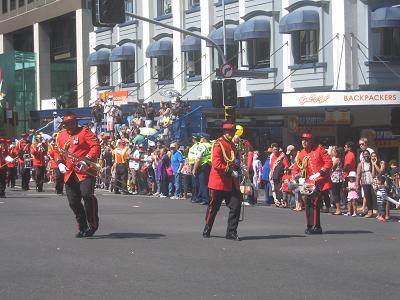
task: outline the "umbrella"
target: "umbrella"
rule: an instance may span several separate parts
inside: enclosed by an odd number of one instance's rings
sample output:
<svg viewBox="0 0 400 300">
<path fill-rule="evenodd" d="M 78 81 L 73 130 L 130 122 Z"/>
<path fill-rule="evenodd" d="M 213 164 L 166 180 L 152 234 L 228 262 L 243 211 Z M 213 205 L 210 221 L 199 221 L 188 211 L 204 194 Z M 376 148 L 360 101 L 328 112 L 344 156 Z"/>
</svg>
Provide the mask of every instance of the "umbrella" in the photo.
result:
<svg viewBox="0 0 400 300">
<path fill-rule="evenodd" d="M 140 133 L 145 136 L 155 135 L 153 134 L 157 133 L 157 130 L 153 128 L 141 127 L 140 129 Z"/>
<path fill-rule="evenodd" d="M 178 91 L 174 90 L 163 90 L 159 92 L 160 95 L 170 98 L 180 97 L 182 96 Z"/>
</svg>

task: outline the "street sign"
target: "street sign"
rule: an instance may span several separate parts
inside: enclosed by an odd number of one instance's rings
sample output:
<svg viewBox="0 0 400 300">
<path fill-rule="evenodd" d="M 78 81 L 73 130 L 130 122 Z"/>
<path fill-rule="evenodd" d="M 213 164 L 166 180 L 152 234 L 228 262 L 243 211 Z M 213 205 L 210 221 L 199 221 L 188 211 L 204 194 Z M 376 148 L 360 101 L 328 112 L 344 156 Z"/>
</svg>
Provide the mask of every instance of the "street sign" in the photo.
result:
<svg viewBox="0 0 400 300">
<path fill-rule="evenodd" d="M 234 66 L 230 64 L 223 64 L 221 67 L 221 73 L 222 77 L 227 78 L 233 77 L 232 76 L 234 72 Z"/>
</svg>

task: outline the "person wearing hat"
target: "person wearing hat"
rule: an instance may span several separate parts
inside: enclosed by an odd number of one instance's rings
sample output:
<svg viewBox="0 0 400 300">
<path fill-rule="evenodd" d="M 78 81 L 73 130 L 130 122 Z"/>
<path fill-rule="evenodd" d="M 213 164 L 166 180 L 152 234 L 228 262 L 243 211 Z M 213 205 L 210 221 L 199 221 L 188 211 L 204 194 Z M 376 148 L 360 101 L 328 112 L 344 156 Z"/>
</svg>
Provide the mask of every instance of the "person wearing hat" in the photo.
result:
<svg viewBox="0 0 400 300">
<path fill-rule="evenodd" d="M 129 192 L 127 191 L 128 169 L 128 158 L 129 158 L 128 154 L 129 148 L 128 148 L 124 139 L 119 139 L 117 142 L 117 147 L 114 149 L 113 154 L 115 166 L 115 181 L 114 194 L 121 194 L 120 189 L 124 195 L 129 195 Z"/>
<path fill-rule="evenodd" d="M 36 188 L 37 192 L 43 192 L 43 186 L 45 178 L 46 168 L 46 163 L 45 159 L 47 154 L 47 146 L 45 142 L 44 142 L 42 137 L 39 133 L 39 135 L 36 135 L 34 143 L 31 144 L 31 150 L 30 148 L 32 159 L 32 164 L 35 171 L 34 175 L 36 184 Z"/>
<path fill-rule="evenodd" d="M 30 149 L 31 143 L 29 140 L 29 134 L 25 132 L 24 131 L 21 135 L 21 139 L 17 142 L 16 146 L 18 154 L 19 157 L 23 167 L 23 169 L 21 173 L 21 184 L 22 190 L 29 190 L 29 184 L 31 176 L 31 158 Z"/>
<path fill-rule="evenodd" d="M 182 153 L 179 149 L 179 145 L 176 141 L 170 145 L 171 157 L 171 164 L 173 172 L 174 178 L 175 195 L 170 198 L 173 199 L 181 199 L 183 195 L 182 190 L 182 173 L 181 173 L 184 163 L 184 157 Z"/>
<path fill-rule="evenodd" d="M 57 137 L 57 133 L 55 133 L 52 140 L 49 144 L 48 146 L 47 155 L 49 159 L 48 165 L 49 167 L 52 171 L 55 178 L 55 191 L 57 195 L 63 195 L 64 185 L 64 174 L 61 173 L 58 167 L 57 163 L 55 159 L 55 152 L 57 151 L 55 147 L 56 147 L 55 142 Z"/>
<path fill-rule="evenodd" d="M 62 119 L 55 110 L 53 113 L 53 132 L 56 132 L 60 130 L 61 128 Z"/>
<path fill-rule="evenodd" d="M 74 213 L 78 224 L 78 231 L 75 236 L 78 237 L 92 237 L 98 228 L 99 221 L 97 200 L 94 194 L 97 173 L 97 169 L 94 165 L 100 156 L 101 148 L 99 143 L 93 132 L 86 128 L 79 126 L 76 115 L 72 113 L 64 115 L 63 122 L 64 129 L 57 134 L 55 159 L 58 165 L 60 172 L 64 174 L 65 189 L 70 207 Z"/>
<path fill-rule="evenodd" d="M 236 160 L 237 155 L 235 146 L 232 142 L 236 129 L 234 124 L 228 123 L 223 124 L 223 135 L 214 142 L 211 153 L 211 168 L 208 186 L 210 195 L 210 201 L 207 210 L 205 220 L 205 226 L 203 232 L 203 238 L 209 238 L 215 218 L 223 200 L 225 200 L 227 206 L 230 209 L 226 234 L 226 239 L 238 241 L 240 240 L 237 234 L 237 229 L 239 221 L 242 197 L 239 185 L 239 166 Z"/>
<path fill-rule="evenodd" d="M 356 179 L 357 175 L 355 171 L 350 171 L 347 177 L 347 188 L 348 194 L 347 192 L 348 211 L 347 216 L 351 216 L 356 217 L 357 215 L 357 203 L 359 198 Z"/>
<path fill-rule="evenodd" d="M 305 234 L 321 234 L 322 230 L 320 222 L 320 212 L 322 196 L 332 188 L 332 182 L 330 177 L 330 173 L 332 168 L 332 160 L 325 148 L 320 145 L 315 145 L 314 143 L 312 134 L 308 133 L 304 133 L 301 137 L 302 141 L 301 141 L 303 149 L 298 152 L 292 174 L 295 176 L 299 175 L 304 179 L 306 183 L 315 183 L 315 192 L 310 195 L 305 196 L 306 226 Z"/>
</svg>

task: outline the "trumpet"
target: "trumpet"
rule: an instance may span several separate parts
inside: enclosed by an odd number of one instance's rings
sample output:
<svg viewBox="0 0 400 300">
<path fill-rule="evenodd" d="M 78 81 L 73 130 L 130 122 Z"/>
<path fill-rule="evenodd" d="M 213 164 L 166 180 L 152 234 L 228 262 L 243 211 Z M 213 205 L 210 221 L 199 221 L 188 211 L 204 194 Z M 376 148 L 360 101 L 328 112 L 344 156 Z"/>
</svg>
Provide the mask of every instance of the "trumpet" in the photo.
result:
<svg viewBox="0 0 400 300">
<path fill-rule="evenodd" d="M 79 163 L 84 162 L 87 166 L 95 168 L 97 172 L 101 171 L 101 164 L 97 162 L 95 162 L 85 157 L 81 157 L 65 149 L 58 147 L 55 146 L 55 149 L 59 151 L 61 155 L 72 160 L 73 161 L 79 164 Z"/>
</svg>

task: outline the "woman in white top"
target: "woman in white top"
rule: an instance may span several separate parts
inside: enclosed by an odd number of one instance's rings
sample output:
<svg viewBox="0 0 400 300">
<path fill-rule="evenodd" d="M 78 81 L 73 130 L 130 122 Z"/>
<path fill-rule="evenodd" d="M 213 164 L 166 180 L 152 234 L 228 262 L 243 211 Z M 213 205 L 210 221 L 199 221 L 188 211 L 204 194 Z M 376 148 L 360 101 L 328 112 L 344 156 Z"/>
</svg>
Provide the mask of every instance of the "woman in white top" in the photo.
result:
<svg viewBox="0 0 400 300">
<path fill-rule="evenodd" d="M 253 179 L 254 198 L 253 201 L 256 205 L 258 196 L 259 186 L 261 182 L 262 178 L 262 164 L 260 160 L 259 159 L 259 151 L 254 151 L 253 158 L 252 167 L 254 172 Z"/>
</svg>

